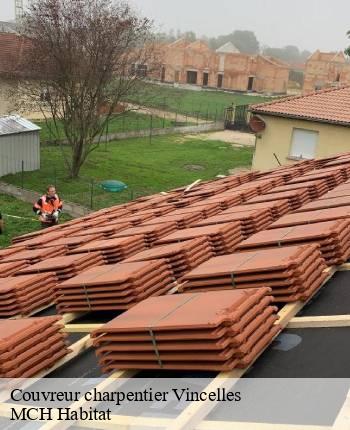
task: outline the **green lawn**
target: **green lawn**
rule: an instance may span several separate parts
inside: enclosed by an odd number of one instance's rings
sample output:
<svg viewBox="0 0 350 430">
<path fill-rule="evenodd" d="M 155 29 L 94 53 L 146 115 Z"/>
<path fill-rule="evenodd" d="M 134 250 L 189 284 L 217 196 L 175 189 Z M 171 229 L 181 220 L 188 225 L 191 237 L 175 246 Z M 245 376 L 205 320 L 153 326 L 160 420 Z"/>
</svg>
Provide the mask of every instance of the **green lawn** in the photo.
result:
<svg viewBox="0 0 350 430">
<path fill-rule="evenodd" d="M 178 125 L 186 125 L 186 124 L 175 122 L 175 118 L 172 120 L 157 117 L 139 113 L 133 111 L 122 114 L 118 114 L 111 118 L 108 125 L 108 129 L 106 128 L 105 132 L 111 133 L 124 132 L 147 129 L 154 128 L 166 128 Z M 49 121 L 48 124 L 44 121 L 36 121 L 36 124 L 40 126 L 42 129 L 40 133 L 41 142 L 51 141 L 56 139 L 50 130 L 50 129 L 54 130 L 53 121 Z M 58 127 L 59 131 L 59 138 L 64 140 L 65 136 L 62 125 L 59 123 Z"/>
<path fill-rule="evenodd" d="M 5 247 L 11 244 L 11 240 L 13 237 L 28 233 L 37 230 L 41 228 L 40 223 L 36 219 L 36 217 L 32 210 L 32 205 L 3 194 L 0 194 L 0 210 L 3 216 L 5 223 L 5 229 L 3 234 L 0 234 L 0 248 Z M 70 217 L 66 215 L 62 215 L 62 221 L 70 219 Z"/>
<path fill-rule="evenodd" d="M 92 189 L 93 207 L 95 209 L 127 201 L 140 196 L 167 190 L 191 183 L 200 178 L 204 180 L 213 178 L 219 174 L 226 174 L 229 169 L 241 166 L 250 166 L 253 153 L 253 148 L 236 148 L 229 144 L 218 141 L 208 141 L 176 135 L 153 137 L 151 144 L 148 138 L 138 138 L 110 143 L 106 148 L 104 144 L 92 154 L 82 169 L 80 179 L 74 180 L 69 180 L 64 169 L 60 149 L 55 146 L 43 146 L 41 153 L 42 159 L 40 171 L 24 173 L 24 188 L 31 189 L 42 193 L 47 184 L 51 183 L 56 185 L 63 200 L 76 202 L 86 206 L 90 206 Z M 129 188 L 121 193 L 111 194 L 103 191 L 98 185 L 100 181 L 110 179 L 121 180 L 127 184 Z M 21 186 L 21 174 L 5 176 L 3 181 Z M 200 170 L 192 170 L 199 166 Z"/>
<path fill-rule="evenodd" d="M 136 91 L 128 97 L 128 100 L 141 105 L 154 107 L 170 111 L 174 111 L 191 116 L 199 116 L 203 118 L 219 119 L 223 118 L 224 110 L 232 104 L 239 105 L 253 104 L 270 101 L 271 97 L 226 92 L 217 90 L 192 90 L 176 88 L 168 86 L 148 83 L 140 83 Z"/>
</svg>

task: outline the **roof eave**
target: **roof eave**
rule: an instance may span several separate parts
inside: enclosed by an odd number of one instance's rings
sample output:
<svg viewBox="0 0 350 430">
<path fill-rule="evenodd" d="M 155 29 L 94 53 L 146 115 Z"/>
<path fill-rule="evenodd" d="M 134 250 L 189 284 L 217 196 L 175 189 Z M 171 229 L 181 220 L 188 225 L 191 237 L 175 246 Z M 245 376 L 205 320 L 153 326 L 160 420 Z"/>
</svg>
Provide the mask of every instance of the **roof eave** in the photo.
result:
<svg viewBox="0 0 350 430">
<path fill-rule="evenodd" d="M 327 124 L 333 124 L 342 126 L 346 127 L 350 127 L 350 122 L 346 122 L 334 120 L 320 119 L 322 118 L 313 117 L 309 117 L 300 115 L 296 115 L 283 113 L 268 112 L 259 110 L 256 110 L 252 109 L 251 112 L 257 114 L 285 118 L 290 119 L 294 119 L 312 122 L 315 122 Z"/>
</svg>

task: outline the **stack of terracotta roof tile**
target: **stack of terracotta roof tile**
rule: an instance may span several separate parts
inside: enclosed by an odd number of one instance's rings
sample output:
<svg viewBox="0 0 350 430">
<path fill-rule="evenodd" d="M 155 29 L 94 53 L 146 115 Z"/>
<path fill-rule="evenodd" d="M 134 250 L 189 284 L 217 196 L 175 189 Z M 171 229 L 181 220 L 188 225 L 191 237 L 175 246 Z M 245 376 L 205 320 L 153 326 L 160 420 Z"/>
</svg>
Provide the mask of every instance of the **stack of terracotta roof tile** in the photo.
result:
<svg viewBox="0 0 350 430">
<path fill-rule="evenodd" d="M 314 159 L 315 169 L 319 169 L 323 167 L 329 163 L 330 162 L 337 160 L 338 157 L 337 156 L 333 156 L 324 158 L 318 159 Z"/>
<path fill-rule="evenodd" d="M 20 261 L 4 263 L 0 261 L 0 278 L 8 277 L 12 276 L 17 273 L 17 271 L 27 266 L 26 262 Z"/>
<path fill-rule="evenodd" d="M 108 238 L 119 232 L 124 230 L 130 227 L 131 223 L 127 222 L 115 224 L 114 223 L 110 221 L 107 225 L 104 225 L 93 228 L 83 229 L 78 232 L 73 233 L 72 236 L 79 236 L 96 234 L 101 235 L 105 238 Z"/>
<path fill-rule="evenodd" d="M 45 305 L 52 303 L 54 298 L 53 293 L 53 288 L 57 283 L 57 279 L 54 273 L 47 273 L 43 274 L 39 274 L 2 278 L 0 278 L 0 318 L 8 318 L 14 316 L 27 315 L 31 312 L 40 308 Z"/>
<path fill-rule="evenodd" d="M 280 218 L 280 219 L 269 225 L 268 229 L 280 228 L 298 225 L 309 224 L 320 222 L 330 221 L 338 219 L 345 219 L 350 218 L 350 206 L 343 206 L 343 207 L 323 209 L 312 211 L 300 212 L 296 213 L 288 214 Z"/>
<path fill-rule="evenodd" d="M 196 239 L 188 240 L 178 243 L 158 246 L 148 250 L 138 253 L 124 261 L 126 262 L 137 261 L 144 261 L 158 259 L 165 259 L 173 271 L 176 279 L 182 278 L 183 274 L 207 260 L 211 258 L 214 254 L 207 237 L 202 237 Z"/>
<path fill-rule="evenodd" d="M 12 254 L 1 260 L 1 262 L 9 262 L 20 261 L 25 262 L 29 264 L 35 264 L 39 262 L 55 256 L 65 255 L 67 251 L 67 247 L 61 245 L 47 248 L 36 249 L 30 250 L 24 250 L 14 254 Z"/>
<path fill-rule="evenodd" d="M 302 183 L 285 185 L 277 187 L 267 193 L 276 193 L 300 189 L 305 188 L 308 190 L 311 201 L 312 200 L 316 199 L 321 196 L 328 192 L 329 188 L 325 179 L 318 180 L 307 182 Z"/>
<path fill-rule="evenodd" d="M 223 209 L 227 209 L 233 206 L 234 206 L 238 205 L 242 203 L 242 199 L 239 193 L 232 192 L 228 193 L 230 194 L 224 193 L 218 194 L 205 200 L 206 203 L 219 203 L 221 208 Z M 192 208 L 195 205 L 191 205 Z M 203 204 L 203 202 L 200 203 Z"/>
<path fill-rule="evenodd" d="M 242 202 L 245 202 L 254 197 L 259 195 L 258 187 L 255 185 L 250 184 L 252 183 L 247 183 L 235 188 L 233 191 L 227 191 L 222 194 L 232 194 L 232 192 L 235 196 L 237 193 L 240 197 Z"/>
<path fill-rule="evenodd" d="M 348 165 L 350 162 L 350 156 L 348 155 L 346 156 L 340 157 L 334 160 L 329 161 L 321 167 L 324 168 L 339 166 Z"/>
<path fill-rule="evenodd" d="M 184 207 L 199 201 L 203 200 L 202 197 L 203 196 L 192 196 L 186 197 L 181 196 L 177 196 L 170 199 L 169 198 L 169 203 L 173 204 L 175 208 L 179 208 Z"/>
<path fill-rule="evenodd" d="M 171 211 L 171 215 L 186 214 L 192 213 L 198 211 L 202 213 L 203 217 L 203 218 L 207 218 L 211 216 L 215 215 L 222 211 L 222 208 L 219 202 L 212 202 L 206 203 L 207 200 L 204 201 L 200 203 L 202 204 L 196 203 L 194 205 L 190 205 L 184 208 L 181 208 Z"/>
<path fill-rule="evenodd" d="M 144 237 L 145 243 L 147 247 L 151 247 L 161 238 L 168 235 L 170 233 L 177 230 L 177 222 L 165 222 L 167 223 L 162 223 L 158 225 L 148 225 L 133 227 L 126 229 L 121 232 L 114 235 L 113 238 L 125 237 L 129 237 L 139 235 L 143 235 Z"/>
<path fill-rule="evenodd" d="M 56 306 L 60 313 L 79 311 L 122 310 L 130 308 L 147 297 L 165 294 L 174 286 L 174 274 L 165 260 L 160 259 L 137 262 L 122 263 L 111 265 L 94 267 L 69 280 L 63 282 L 55 287 Z"/>
<path fill-rule="evenodd" d="M 345 206 L 349 206 L 350 204 L 350 196 L 342 196 L 344 197 L 324 198 L 320 198 L 316 200 L 304 205 L 300 208 L 295 211 L 296 212 L 300 212 L 317 210 Z"/>
<path fill-rule="evenodd" d="M 343 181 L 347 181 L 349 179 L 350 175 L 350 164 L 346 163 L 344 163 L 338 166 L 325 166 L 321 169 L 318 171 L 321 173 L 331 173 L 336 172 L 334 173 L 340 172 L 343 178 Z"/>
<path fill-rule="evenodd" d="M 243 239 L 240 222 L 231 222 L 229 223 L 199 227 L 194 227 L 177 231 L 161 239 L 157 243 L 157 245 L 175 243 L 204 236 L 207 237 L 213 250 L 216 255 L 220 255 L 232 252 L 235 248 Z"/>
<path fill-rule="evenodd" d="M 111 321 L 91 334 L 98 358 L 104 374 L 116 369 L 152 369 L 228 371 L 237 368 L 247 367 L 259 356 L 281 330 L 277 323 L 276 308 L 271 305 L 270 289 L 261 288 L 256 290 L 220 291 L 198 294 L 173 295 L 148 299 Z"/>
<path fill-rule="evenodd" d="M 147 221 L 142 224 L 143 226 L 150 225 L 156 225 L 164 223 L 175 222 L 178 229 L 182 229 L 191 227 L 199 221 L 203 219 L 203 213 L 199 210 L 193 210 L 189 213 L 181 214 L 176 214 L 170 213 L 157 218 L 152 219 Z"/>
<path fill-rule="evenodd" d="M 25 247 L 23 246 L 11 246 L 11 247 L 0 249 L 0 262 L 1 262 L 6 258 L 25 250 Z"/>
<path fill-rule="evenodd" d="M 289 227 L 267 230 L 257 233 L 238 245 L 237 249 L 244 250 L 256 249 L 310 243 L 318 243 L 321 248 L 322 255 L 328 265 L 341 264 L 347 261 L 350 256 L 350 219 L 343 219 L 304 225 L 300 225 Z"/>
<path fill-rule="evenodd" d="M 311 200 L 308 191 L 306 187 L 301 189 L 293 190 L 281 192 L 277 192 L 272 194 L 267 194 L 258 196 L 249 200 L 246 204 L 265 202 L 277 200 L 288 200 L 290 206 L 292 210 L 294 210 L 307 203 Z"/>
<path fill-rule="evenodd" d="M 155 215 L 148 211 L 144 214 L 141 210 L 140 212 L 134 213 L 130 215 L 112 220 L 106 222 L 106 225 L 112 225 L 123 224 L 127 223 L 131 226 L 136 226 L 141 224 L 148 220 L 155 218 L 156 215 Z"/>
<path fill-rule="evenodd" d="M 264 229 L 273 222 L 273 218 L 269 209 L 256 209 L 254 210 L 234 213 L 230 212 L 225 212 L 203 220 L 197 222 L 195 226 L 204 226 L 213 225 L 232 222 L 240 222 L 241 226 L 242 234 L 245 238 L 255 233 Z"/>
<path fill-rule="evenodd" d="M 171 206 L 162 206 L 160 207 L 154 207 L 147 209 L 142 210 L 142 215 L 145 216 L 150 216 L 153 218 L 155 217 L 164 215 L 172 211 L 173 210 Z M 130 222 L 135 222 L 135 219 L 132 221 Z M 138 224 L 134 224 L 132 225 L 136 225 Z M 138 213 L 137 211 L 136 214 Z"/>
<path fill-rule="evenodd" d="M 57 239 L 62 238 L 63 234 L 61 232 L 57 231 L 52 232 L 48 231 L 47 230 L 47 235 L 41 235 L 28 239 L 22 241 L 18 243 L 13 244 L 12 246 L 15 247 L 23 247 L 26 249 L 34 249 L 39 248 L 50 243 L 52 241 Z"/>
<path fill-rule="evenodd" d="M 70 252 L 70 254 L 90 253 L 95 251 L 99 251 L 103 256 L 107 264 L 114 264 L 119 262 L 145 249 L 145 241 L 143 235 L 135 235 L 137 236 L 124 237 L 101 240 L 91 242 L 75 249 Z"/>
<path fill-rule="evenodd" d="M 326 199 L 338 197 L 349 196 L 350 194 L 350 185 L 349 181 L 348 181 L 343 184 L 336 187 L 322 196 L 320 199 Z"/>
<path fill-rule="evenodd" d="M 65 237 L 51 241 L 40 246 L 45 247 L 51 247 L 58 246 L 62 245 L 67 247 L 68 250 L 71 250 L 81 246 L 84 244 L 100 239 L 104 237 L 102 233 L 97 234 L 97 233 L 93 234 L 89 234 L 80 236 Z"/>
<path fill-rule="evenodd" d="M 249 252 L 243 252 L 212 258 L 185 275 L 179 288 L 179 292 L 201 292 L 205 291 L 268 287 L 272 289 L 272 294 L 277 302 L 290 302 L 300 300 L 307 300 L 316 291 L 320 288 L 327 275 L 324 271 L 327 267 L 317 244 L 293 246 L 263 250 L 256 250 Z"/>
<path fill-rule="evenodd" d="M 291 211 L 291 209 L 288 200 L 273 200 L 273 201 L 258 203 L 242 205 L 235 206 L 225 210 L 221 213 L 237 213 L 252 210 L 263 210 L 267 209 L 270 211 L 273 221 L 279 218 L 285 214 Z"/>
<path fill-rule="evenodd" d="M 339 185 L 344 182 L 344 178 L 340 170 L 333 172 L 324 172 L 320 171 L 312 171 L 302 176 L 295 178 L 292 180 L 288 182 L 288 184 L 292 184 L 304 182 L 309 182 L 307 181 L 314 180 L 325 179 L 330 190 L 331 189 L 332 189 L 338 185 Z"/>
<path fill-rule="evenodd" d="M 0 320 L 0 378 L 25 378 L 34 377 L 42 371 L 51 367 L 62 358 L 69 353 L 65 339 L 66 335 L 62 332 L 63 324 L 60 323 L 60 317 L 43 317 L 14 320 Z"/>
<path fill-rule="evenodd" d="M 28 266 L 17 273 L 19 275 L 41 273 L 54 272 L 58 279 L 60 280 L 70 279 L 88 268 L 104 264 L 105 262 L 100 252 L 96 251 L 91 253 L 71 255 L 62 256 L 50 258 L 30 266 Z"/>
</svg>

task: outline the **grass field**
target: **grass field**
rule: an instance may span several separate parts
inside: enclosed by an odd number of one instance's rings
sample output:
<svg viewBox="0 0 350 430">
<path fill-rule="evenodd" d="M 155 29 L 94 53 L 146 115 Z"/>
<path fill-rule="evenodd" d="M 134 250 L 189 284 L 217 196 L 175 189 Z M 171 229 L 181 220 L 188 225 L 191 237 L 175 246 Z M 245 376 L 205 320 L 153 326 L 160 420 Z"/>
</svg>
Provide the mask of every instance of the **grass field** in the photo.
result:
<svg viewBox="0 0 350 430">
<path fill-rule="evenodd" d="M 186 125 L 179 123 L 175 123 L 175 121 L 154 116 L 152 116 L 132 111 L 121 115 L 117 115 L 111 118 L 108 125 L 108 129 L 106 128 L 105 132 L 112 133 L 149 129 L 152 125 L 152 128 L 166 128 L 178 125 Z M 51 127 L 53 131 L 53 122 L 49 120 L 48 124 L 44 121 L 35 121 L 36 124 L 41 127 L 40 138 L 42 142 L 50 141 L 58 139 L 64 139 L 65 137 L 64 131 L 62 125 L 59 123 L 58 127 L 59 131 L 59 136 L 57 137 L 50 132 Z"/>
<path fill-rule="evenodd" d="M 11 239 L 16 236 L 19 236 L 23 234 L 38 230 L 41 228 L 40 223 L 36 221 L 36 217 L 32 210 L 32 205 L 3 194 L 0 194 L 0 210 L 3 216 L 5 223 L 5 229 L 3 234 L 0 234 L 0 248 L 5 247 L 11 244 Z M 62 215 L 62 221 L 70 219 L 70 217 L 66 215 Z M 21 219 L 22 216 L 25 219 Z"/>
<path fill-rule="evenodd" d="M 148 138 L 139 138 L 109 143 L 106 150 L 103 144 L 97 151 L 93 152 L 81 171 L 81 179 L 69 180 L 63 165 L 62 156 L 59 148 L 55 146 L 42 146 L 42 168 L 38 171 L 24 173 L 24 188 L 42 192 L 47 184 L 52 183 L 56 185 L 63 200 L 76 202 L 86 206 L 90 206 L 92 189 L 93 209 L 110 206 L 117 203 L 125 202 L 137 197 L 167 190 L 191 183 L 199 178 L 204 180 L 213 178 L 219 174 L 226 174 L 229 169 L 242 166 L 248 167 L 251 163 L 253 152 L 253 148 L 236 148 L 229 144 L 218 141 L 208 141 L 176 135 L 154 137 L 151 144 Z M 128 189 L 120 193 L 114 194 L 103 191 L 99 186 L 99 182 L 111 179 L 120 180 L 128 184 Z M 21 186 L 21 174 L 4 176 L 3 181 Z"/>
<path fill-rule="evenodd" d="M 270 101 L 270 97 L 233 93 L 215 90 L 194 90 L 182 89 L 150 83 L 141 83 L 133 94 L 128 97 L 128 101 L 145 106 L 149 106 L 159 108 L 163 110 L 174 111 L 191 116 L 195 116 L 198 114 L 201 118 L 221 119 L 223 116 L 224 109 L 232 104 L 239 105 L 253 104 Z"/>
</svg>

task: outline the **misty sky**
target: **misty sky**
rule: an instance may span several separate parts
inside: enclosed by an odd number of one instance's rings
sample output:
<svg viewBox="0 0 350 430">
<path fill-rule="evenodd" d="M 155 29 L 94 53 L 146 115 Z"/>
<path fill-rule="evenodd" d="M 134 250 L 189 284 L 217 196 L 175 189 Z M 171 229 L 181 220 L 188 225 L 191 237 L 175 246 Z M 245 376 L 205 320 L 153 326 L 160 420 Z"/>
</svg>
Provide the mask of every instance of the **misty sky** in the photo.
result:
<svg viewBox="0 0 350 430">
<path fill-rule="evenodd" d="M 200 36 L 204 34 L 211 36 L 229 33 L 237 29 L 251 30 L 255 32 L 261 44 L 276 47 L 281 47 L 287 45 L 296 45 L 302 49 L 314 50 L 318 48 L 322 50 L 342 50 L 347 46 L 346 33 L 350 28 L 350 0 L 344 0 L 216 0 L 129 0 L 144 15 L 153 19 L 157 28 L 166 31 L 170 29 L 186 31 L 193 30 Z M 13 19 L 14 15 L 14 0 L 0 0 L 0 20 Z"/>
</svg>

